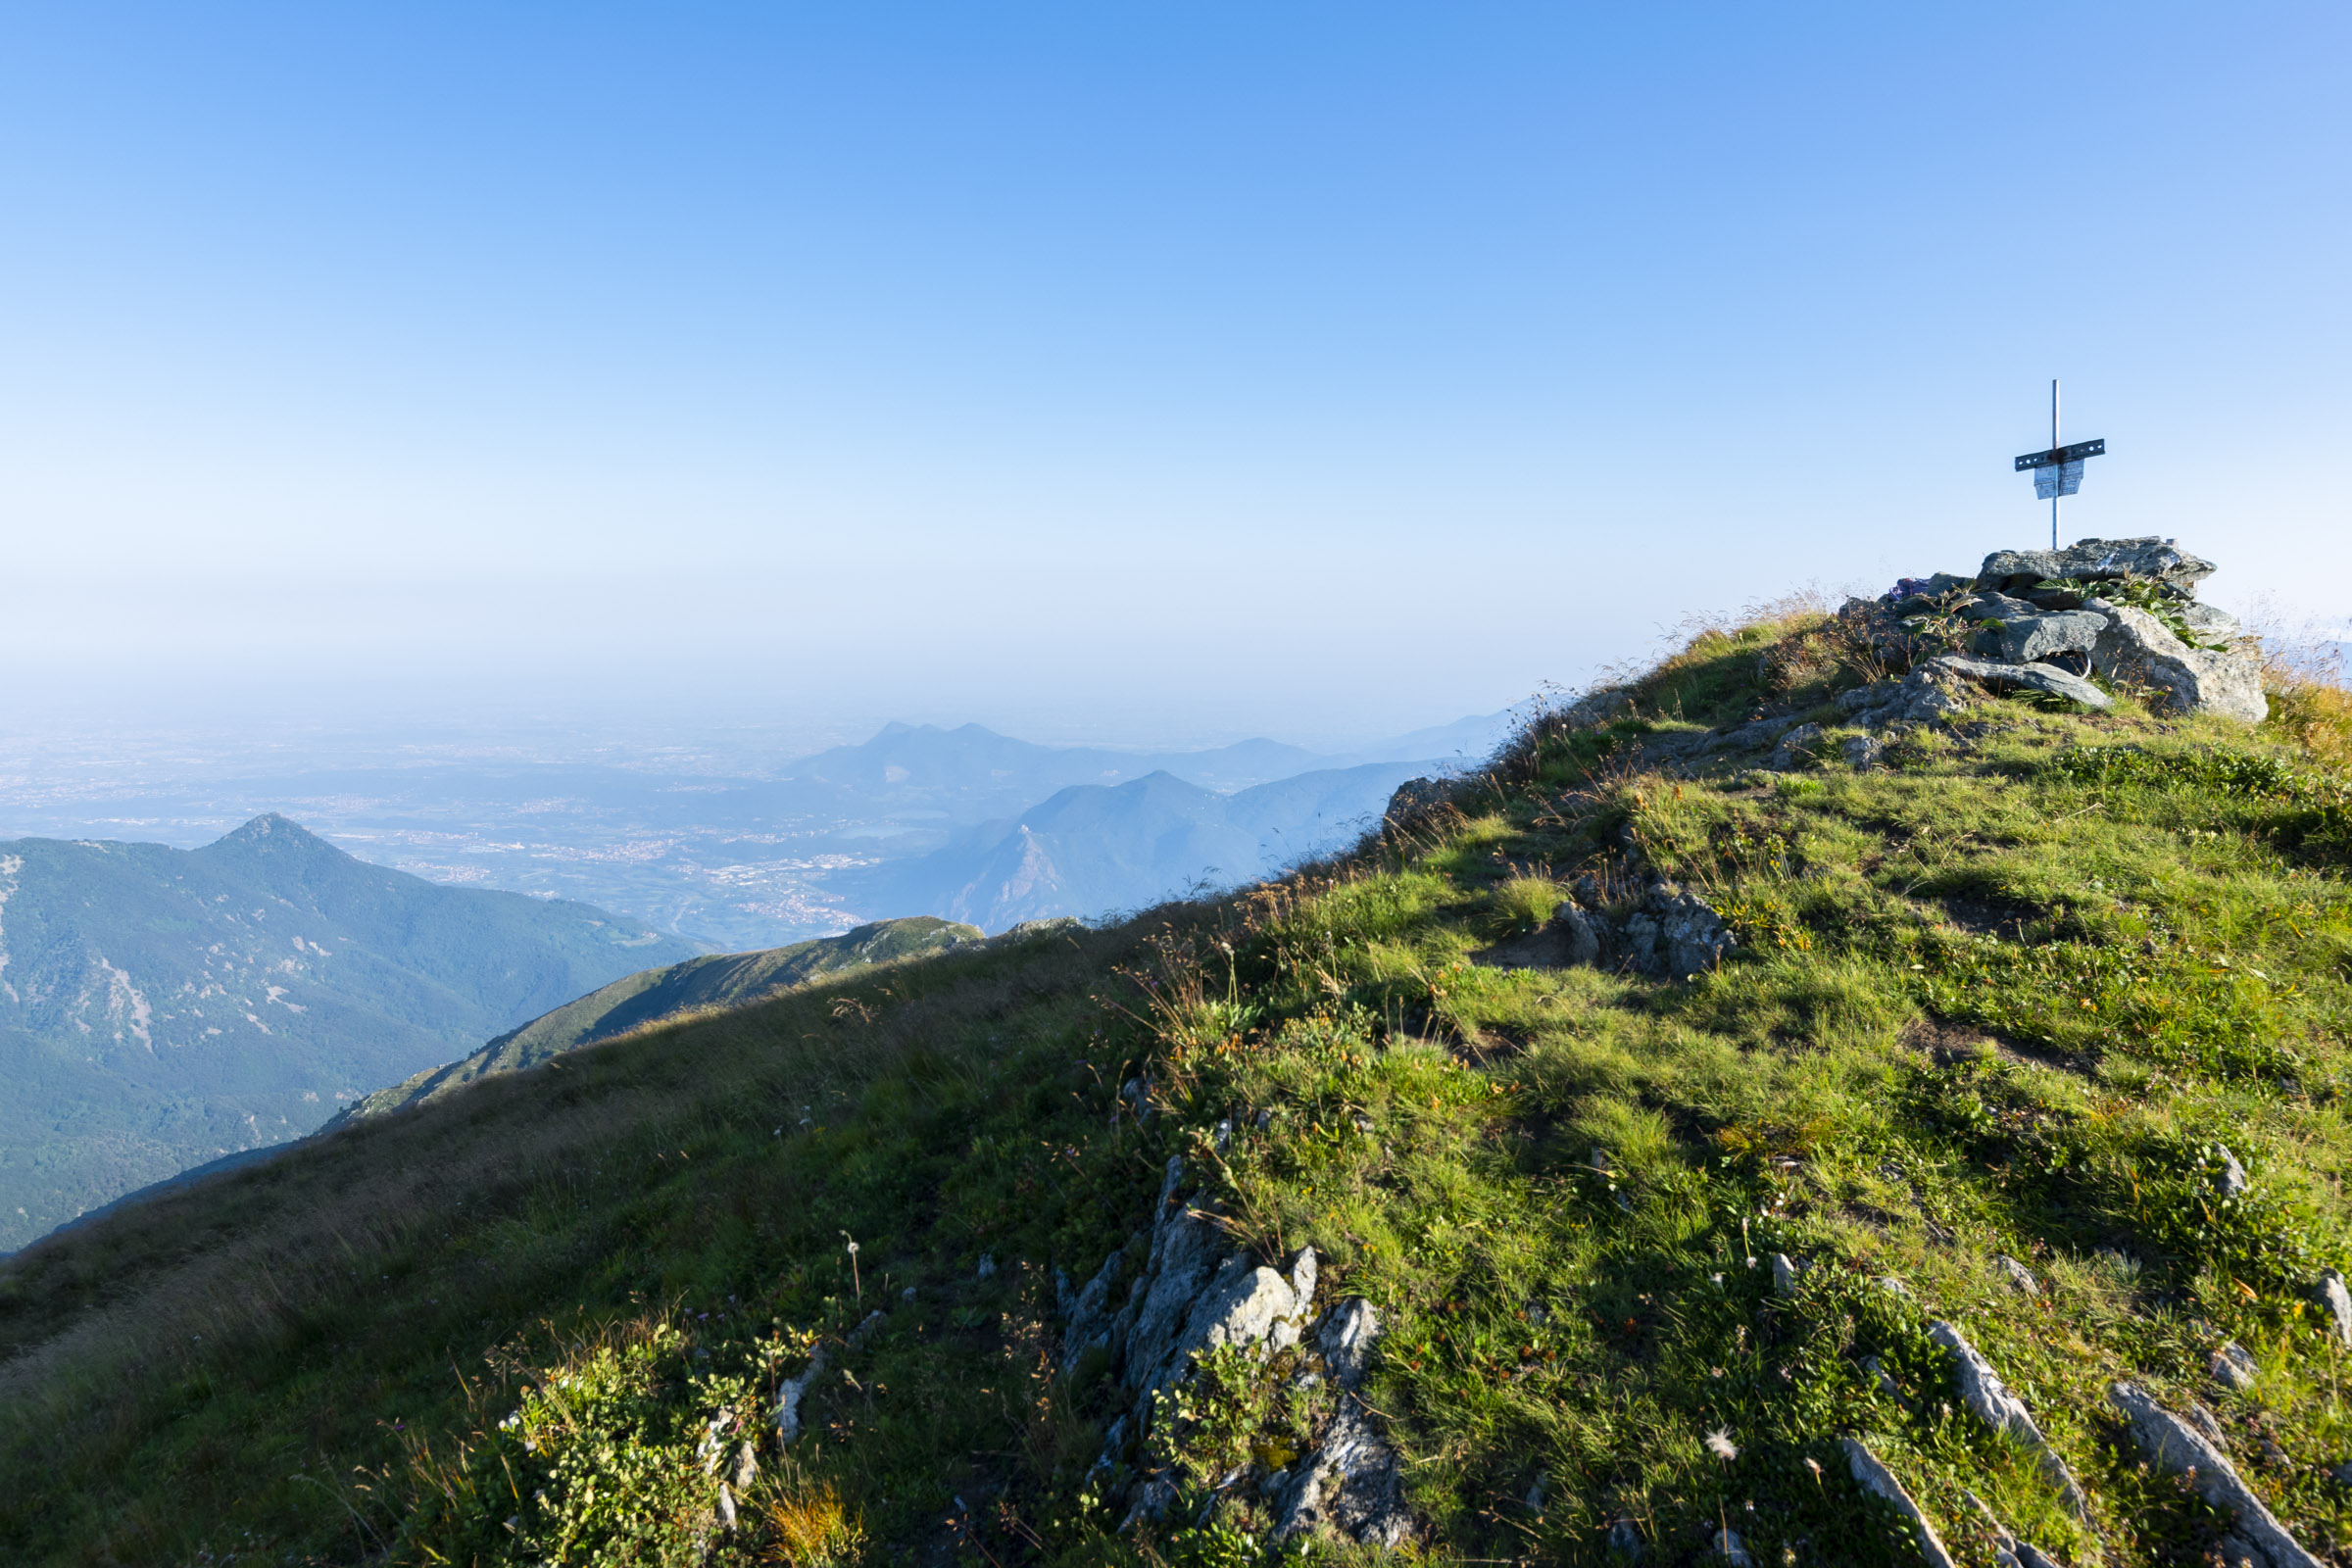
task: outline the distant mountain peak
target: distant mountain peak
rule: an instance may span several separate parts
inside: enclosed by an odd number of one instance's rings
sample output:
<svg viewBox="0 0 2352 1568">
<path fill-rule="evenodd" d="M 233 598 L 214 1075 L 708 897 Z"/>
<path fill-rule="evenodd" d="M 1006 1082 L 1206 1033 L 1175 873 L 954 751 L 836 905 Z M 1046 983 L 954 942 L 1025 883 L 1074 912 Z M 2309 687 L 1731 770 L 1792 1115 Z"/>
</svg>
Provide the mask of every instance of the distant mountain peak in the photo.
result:
<svg viewBox="0 0 2352 1568">
<path fill-rule="evenodd" d="M 237 846 L 299 851 L 323 850 L 338 854 L 342 853 L 307 828 L 278 812 L 270 811 L 256 816 L 217 841 L 215 847 Z"/>
</svg>

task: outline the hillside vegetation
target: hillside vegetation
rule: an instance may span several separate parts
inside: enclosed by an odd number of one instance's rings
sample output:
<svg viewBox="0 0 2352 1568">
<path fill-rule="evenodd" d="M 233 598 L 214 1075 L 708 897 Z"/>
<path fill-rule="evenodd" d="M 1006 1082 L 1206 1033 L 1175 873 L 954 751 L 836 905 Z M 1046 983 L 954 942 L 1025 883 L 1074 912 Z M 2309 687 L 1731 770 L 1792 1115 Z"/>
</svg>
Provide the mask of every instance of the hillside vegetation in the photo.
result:
<svg viewBox="0 0 2352 1568">
<path fill-rule="evenodd" d="M 1541 717 L 1474 783 L 1401 795 L 1387 829 L 1348 857 L 1229 900 L 893 965 L 579 1052 L 113 1216 L 0 1266 L 0 1558 L 30 1563 L 1056 1562 L 1236 1564 L 1309 1556 L 1472 1562 L 1867 1564 L 1915 1561 L 2194 1564 L 2281 1547 L 2143 1451 L 2111 1390 L 2126 1381 L 2194 1424 L 2303 1548 L 2330 1562 L 2352 1549 L 2343 1338 L 2318 1286 L 2352 1257 L 2344 1201 L 2352 910 L 2341 693 L 2292 685 L 2263 727 L 2155 714 L 2129 689 L 2098 714 L 2044 697 L 1952 699 L 1940 717 L 1863 738 L 1835 699 L 1910 662 L 1869 617 L 1797 609 L 1712 630 L 1608 699 Z M 1142 1407 L 1143 1316 L 1098 1344 L 1099 1304 L 1175 1279 L 1183 1247 L 1230 1250 L 1295 1332 L 1212 1347 Z M 1401 1511 L 1322 1509 L 1348 1530 L 1273 1538 L 1344 1430 L 1371 1483 L 1393 1455 Z M 1682 954 L 1700 903 L 1734 941 L 1704 967 L 1653 975 L 1611 956 L 1653 907 Z M 1774 713 L 1821 725 L 1767 771 L 1728 732 Z M 1995 1431 L 1958 1340 L 1997 1372 L 2028 1424 Z M 1877 1463 L 1934 1532 L 1855 1479 Z"/>
<path fill-rule="evenodd" d="M 820 977 L 986 940 L 980 929 L 927 916 L 871 922 L 842 934 L 753 953 L 709 956 L 629 975 L 570 1002 L 494 1039 L 468 1056 L 425 1071 L 356 1102 L 344 1114 L 346 1119 L 379 1115 L 450 1094 L 485 1076 L 527 1070 L 558 1054 L 686 1015 L 741 1007 Z"/>
<path fill-rule="evenodd" d="M 442 1060 L 617 975 L 689 956 L 688 946 L 582 904 L 440 885 L 356 859 L 281 816 L 269 812 L 195 852 L 152 844 L 24 839 L 0 843 L 0 1250 L 15 1248 L 134 1188 L 232 1152 L 283 1142 L 316 1129 L 344 1102 Z"/>
</svg>

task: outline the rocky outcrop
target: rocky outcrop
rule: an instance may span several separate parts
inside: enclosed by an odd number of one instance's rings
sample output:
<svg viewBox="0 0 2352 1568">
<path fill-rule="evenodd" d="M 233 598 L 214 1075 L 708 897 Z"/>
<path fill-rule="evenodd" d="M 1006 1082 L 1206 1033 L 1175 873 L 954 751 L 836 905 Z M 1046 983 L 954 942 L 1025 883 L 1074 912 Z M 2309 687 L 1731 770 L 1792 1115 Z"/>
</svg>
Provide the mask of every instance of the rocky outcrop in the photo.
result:
<svg viewBox="0 0 2352 1568">
<path fill-rule="evenodd" d="M 1844 614 L 1891 617 L 1948 639 L 1954 618 L 1978 625 L 1966 656 L 1946 655 L 1922 662 L 1946 679 L 1963 678 L 1999 691 L 2036 690 L 2101 709 L 2111 703 L 2084 675 L 2147 691 L 2164 711 L 2214 713 L 2252 724 L 2267 716 L 2258 656 L 2248 648 L 2194 646 L 2172 629 L 2177 624 L 2200 642 L 2232 643 L 2242 636 L 2234 616 L 2194 600 L 2195 587 L 2216 567 L 2158 537 L 2120 540 L 2083 540 L 2065 550 L 1999 551 L 1987 556 L 1972 581 L 1941 573 L 1931 579 L 1904 578 L 1879 602 L 1850 602 Z M 1874 728 L 1894 721 L 1928 722 L 1935 714 L 1906 712 L 1880 684 L 1857 720 Z M 2154 602 L 2162 614 L 2138 606 Z"/>
<path fill-rule="evenodd" d="M 2019 1442 L 2035 1454 L 2043 1477 L 2059 1494 L 2068 1511 L 2081 1520 L 2089 1518 L 2087 1500 L 2068 1466 L 2040 1431 L 2023 1401 L 2007 1388 L 1988 1361 L 1968 1342 L 1954 1324 L 1940 1320 L 1932 1324 L 1929 1335 L 1954 1356 L 1963 1402 L 1987 1425 Z"/>
<path fill-rule="evenodd" d="M 2035 595 L 2041 582 L 2057 580 L 2095 581 L 2129 577 L 2159 580 L 2181 599 L 2193 598 L 2194 587 L 2217 569 L 2213 564 L 2180 550 L 2171 540 L 2145 536 L 2119 540 L 2084 539 L 2063 550 L 1996 551 L 1985 558 L 1975 579 L 1975 588 L 2025 597 Z"/>
<path fill-rule="evenodd" d="M 2094 668 L 2109 679 L 2149 689 L 2159 710 L 2182 712 L 2214 712 L 2248 723 L 2258 723 L 2268 715 L 2268 705 L 2262 689 L 2260 660 L 2250 652 L 2190 648 L 2147 611 L 2093 598 L 2085 605 L 2108 618 L 2089 655 Z"/>
<path fill-rule="evenodd" d="M 1909 1518 L 1916 1532 L 1922 1556 L 1931 1568 L 1955 1568 L 1951 1556 L 1928 1517 L 1889 1469 L 1854 1437 L 1840 1439 L 1854 1481 L 1865 1493 L 1883 1499 Z"/>
<path fill-rule="evenodd" d="M 1324 1529 L 1362 1544 L 1395 1548 L 1411 1534 L 1411 1516 L 1403 1498 L 1401 1468 L 1395 1450 L 1386 1441 L 1378 1415 L 1363 1400 L 1359 1392 L 1381 1327 L 1369 1303 L 1354 1298 L 1333 1310 L 1314 1341 L 1337 1391 L 1337 1406 L 1314 1451 L 1299 1463 L 1296 1475 L 1277 1494 L 1275 1537 L 1277 1541 Z"/>
<path fill-rule="evenodd" d="M 1661 878 L 1648 884 L 1635 899 L 1589 910 L 1575 897 L 1563 897 L 1551 918 L 1536 931 L 1498 943 L 1474 955 L 1478 961 L 1499 968 L 1556 968 L 1591 965 L 1663 979 L 1686 979 L 1714 970 L 1736 950 L 1737 940 L 1703 897 Z"/>
<path fill-rule="evenodd" d="M 1264 1350 L 1295 1343 L 1313 1295 L 1317 1263 L 1310 1248 L 1294 1262 L 1290 1277 L 1225 1252 L 1226 1234 L 1215 1215 L 1177 1197 L 1183 1169 L 1181 1158 L 1171 1158 L 1165 1173 L 1149 1260 L 1111 1330 L 1122 1365 L 1121 1380 L 1147 1410 L 1153 1396 L 1186 1376 L 1196 1355 L 1222 1345 L 1242 1345 Z"/>
<path fill-rule="evenodd" d="M 1262 1357 L 1298 1345 L 1313 1318 L 1319 1260 L 1311 1248 L 1301 1249 L 1285 1274 L 1226 1250 L 1227 1234 L 1215 1213 L 1182 1196 L 1183 1162 L 1171 1157 L 1165 1171 L 1146 1263 L 1115 1316 L 1106 1306 L 1126 1252 L 1115 1252 L 1083 1289 L 1072 1290 L 1065 1276 L 1056 1281 L 1064 1319 L 1063 1367 L 1068 1372 L 1090 1348 L 1106 1348 L 1133 1402 L 1131 1413 L 1113 1424 L 1095 1470 L 1115 1475 L 1121 1451 L 1155 1419 L 1154 1396 L 1184 1382 L 1200 1354 L 1229 1345 Z M 1310 1348 L 1339 1392 L 1338 1405 L 1312 1452 L 1293 1469 L 1271 1479 L 1279 1535 L 1329 1529 L 1360 1543 L 1396 1546 L 1411 1532 L 1398 1461 L 1376 1416 L 1357 1396 L 1380 1327 L 1369 1303 L 1350 1298 L 1321 1317 Z M 1163 1473 L 1137 1483 L 1123 1528 L 1161 1515 L 1177 1494 L 1173 1479 Z"/>
<path fill-rule="evenodd" d="M 2110 1400 L 2129 1422 L 2133 1442 L 2159 1470 L 2183 1476 L 2206 1503 L 2235 1515 L 2236 1535 L 2250 1544 L 2272 1568 L 2320 1568 L 2319 1559 L 2303 1548 L 2242 1481 L 2229 1458 L 2209 1440 L 2134 1385 L 2117 1382 L 2109 1390 Z"/>
</svg>

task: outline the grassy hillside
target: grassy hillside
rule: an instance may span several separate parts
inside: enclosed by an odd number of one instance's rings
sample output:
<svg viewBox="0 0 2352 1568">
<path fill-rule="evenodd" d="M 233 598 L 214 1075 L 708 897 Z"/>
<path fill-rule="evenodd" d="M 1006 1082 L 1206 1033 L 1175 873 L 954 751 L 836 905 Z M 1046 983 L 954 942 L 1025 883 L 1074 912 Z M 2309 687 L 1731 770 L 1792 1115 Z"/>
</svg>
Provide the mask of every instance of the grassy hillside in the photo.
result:
<svg viewBox="0 0 2352 1568">
<path fill-rule="evenodd" d="M 620 974 L 688 956 L 684 945 L 583 905 L 435 884 L 355 859 L 282 817 L 269 813 L 194 853 L 154 845 L 28 839 L 0 843 L 0 1250 L 18 1246 L 133 1188 L 231 1152 L 311 1132 L 345 1101 L 433 1063 Z"/>
<path fill-rule="evenodd" d="M 927 916 L 872 922 L 843 934 L 754 953 L 709 956 L 629 975 L 554 1009 L 491 1041 L 468 1056 L 425 1071 L 356 1102 L 345 1114 L 353 1118 L 373 1116 L 448 1095 L 485 1076 L 525 1070 L 566 1052 L 691 1013 L 738 1008 L 817 978 L 986 940 L 980 929 Z"/>
<path fill-rule="evenodd" d="M 1419 804 L 1351 858 L 1226 902 L 1164 909 L 1121 928 L 945 954 L 573 1054 L 94 1224 L 0 1266 L 0 1555 L 11 1562 L 1260 1562 L 1278 1497 L 1353 1399 L 1327 1335 L 1272 1355 L 1216 1349 L 1152 1412 L 1130 1408 L 1133 1369 L 1066 1338 L 1061 1285 L 1172 1267 L 1170 1185 L 1225 1247 L 1279 1269 L 1313 1246 L 1312 1318 L 1359 1298 L 1379 1316 L 1360 1397 L 1400 1456 L 1411 1560 L 1714 1563 L 1727 1527 L 1756 1564 L 1920 1561 L 1915 1526 L 1859 1487 L 1842 1439 L 1858 1439 L 1907 1490 L 1956 1561 L 1990 1568 L 1996 1518 L 2057 1562 L 2204 1563 L 2236 1526 L 2131 1444 L 2107 1389 L 2127 1379 L 2185 1414 L 2196 1400 L 2248 1487 L 2324 1561 L 2352 1549 L 2343 1343 L 2313 1283 L 2352 1259 L 2343 1197 L 2352 930 L 2342 693 L 2285 689 L 2261 729 L 2152 715 L 2128 693 L 2103 715 L 1984 698 L 1848 765 L 1835 696 L 1903 659 L 1856 624 L 1801 612 L 1704 635 L 1623 695 L 1536 724 L 1478 785 Z M 1560 961 L 1562 899 L 1616 920 L 1658 873 L 1705 897 L 1739 941 L 1721 964 L 1674 976 Z M 2078 1510 L 2034 1451 L 1972 1415 L 1941 1322 L 1989 1359 L 2080 1486 Z M 1711 731 L 1776 712 L 1824 724 L 1780 773 Z M 1298 1538 L 1281 1555 L 1378 1556 L 1374 1547 Z M 823 1349 L 782 1442 L 778 1398 Z M 2241 1390 L 2208 1371 L 2225 1345 L 2252 1362 Z"/>
</svg>

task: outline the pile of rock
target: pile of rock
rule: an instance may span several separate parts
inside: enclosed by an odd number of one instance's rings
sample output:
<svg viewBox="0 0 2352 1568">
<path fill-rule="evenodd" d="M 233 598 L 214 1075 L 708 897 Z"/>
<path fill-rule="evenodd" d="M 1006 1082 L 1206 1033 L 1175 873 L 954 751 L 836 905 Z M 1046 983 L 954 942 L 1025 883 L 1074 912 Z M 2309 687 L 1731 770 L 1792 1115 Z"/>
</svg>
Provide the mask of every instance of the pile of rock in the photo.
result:
<svg viewBox="0 0 2352 1568">
<path fill-rule="evenodd" d="M 1846 694 L 1846 706 L 1867 728 L 1914 714 L 1927 687 L 1961 677 L 2000 689 L 2037 689 L 2102 709 L 2109 699 L 2083 677 L 2092 674 L 2144 690 L 2163 711 L 2217 713 L 2253 724 L 2267 716 L 2258 657 L 2233 616 L 2195 600 L 2195 587 L 2216 568 L 2161 537 L 2082 541 L 2063 551 L 1995 551 L 1972 579 L 1941 572 L 1926 579 L 1905 579 L 1881 602 L 1850 601 L 1844 612 L 1911 623 L 1954 617 L 1977 628 L 1967 651 L 1925 661 L 1904 683 L 1886 682 Z"/>
</svg>

